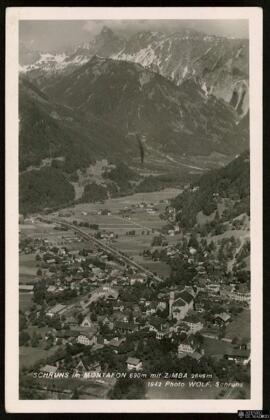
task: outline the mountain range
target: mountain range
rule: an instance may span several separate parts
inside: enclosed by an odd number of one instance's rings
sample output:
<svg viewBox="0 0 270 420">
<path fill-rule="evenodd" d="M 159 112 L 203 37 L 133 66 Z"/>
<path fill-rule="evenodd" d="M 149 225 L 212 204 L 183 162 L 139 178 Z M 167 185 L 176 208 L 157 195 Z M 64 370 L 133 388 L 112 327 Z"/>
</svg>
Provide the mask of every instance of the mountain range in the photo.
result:
<svg viewBox="0 0 270 420">
<path fill-rule="evenodd" d="M 51 82 L 44 90 L 54 101 L 73 108 L 86 118 L 92 115 L 105 121 L 126 136 L 133 133 L 140 133 L 147 145 L 154 146 L 162 151 L 180 154 L 200 154 L 205 155 L 215 151 L 222 153 L 233 154 L 248 147 L 248 137 L 246 132 L 239 123 L 237 112 L 232 107 L 222 100 L 217 99 L 214 95 L 206 95 L 199 85 L 191 78 L 186 80 L 179 86 L 166 78 L 138 64 L 130 62 L 103 58 L 94 56 L 91 60 L 71 73 Z"/>
<path fill-rule="evenodd" d="M 248 110 L 249 106 L 248 83 L 249 68 L 248 61 L 248 53 L 249 43 L 247 39 L 239 39 L 220 37 L 188 29 L 181 29 L 178 33 L 169 34 L 161 32 L 143 31 L 138 32 L 126 38 L 114 32 L 110 28 L 104 27 L 96 37 L 90 41 L 64 51 L 42 53 L 37 51 L 29 51 L 22 45 L 20 52 L 20 61 L 21 71 L 27 72 L 30 77 L 41 83 L 48 77 L 56 76 L 60 73 L 69 73 L 78 67 L 84 64 L 94 55 L 138 63 L 168 78 L 178 84 L 191 77 L 198 83 L 207 95 L 212 94 L 232 104 L 237 111 L 239 115 L 244 115 Z"/>
<path fill-rule="evenodd" d="M 126 39 L 105 27 L 93 40 L 63 52 L 43 53 L 20 48 L 19 118 L 20 122 L 19 154 L 22 191 L 28 191 L 28 197 L 34 184 L 37 191 L 42 191 L 47 205 L 57 204 L 57 187 L 51 200 L 50 196 L 49 179 L 56 185 L 58 174 L 71 202 L 76 195 L 69 187 L 77 178 L 78 169 L 83 170 L 101 159 L 108 159 L 110 163 L 121 162 L 136 167 L 143 177 L 142 166 L 138 168 L 139 154 L 156 161 L 163 167 L 161 173 L 165 174 L 172 159 L 223 154 L 231 158 L 249 148 L 248 73 L 247 55 L 248 45 L 247 40 L 233 40 L 205 35 L 195 31 L 186 30 L 170 35 L 157 32 L 139 32 Z M 38 205 L 27 205 L 27 211 L 43 209 L 42 196 L 36 193 Z M 183 167 L 189 166 L 173 159 L 173 165 L 179 164 Z M 61 194 L 61 205 L 65 197 Z"/>
</svg>

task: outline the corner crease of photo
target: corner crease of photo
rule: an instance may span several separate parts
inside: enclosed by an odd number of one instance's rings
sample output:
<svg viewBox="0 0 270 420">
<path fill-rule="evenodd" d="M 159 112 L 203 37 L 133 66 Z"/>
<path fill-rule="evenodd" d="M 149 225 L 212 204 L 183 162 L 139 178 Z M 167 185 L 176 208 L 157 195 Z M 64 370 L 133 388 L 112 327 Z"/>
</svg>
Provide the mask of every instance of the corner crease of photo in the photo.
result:
<svg viewBox="0 0 270 420">
<path fill-rule="evenodd" d="M 239 410 L 262 410 L 262 64 L 262 9 L 254 7 L 120 8 L 8 7 L 6 14 L 6 322 L 5 349 L 5 408 L 8 413 L 144 413 L 235 413 Z"/>
</svg>

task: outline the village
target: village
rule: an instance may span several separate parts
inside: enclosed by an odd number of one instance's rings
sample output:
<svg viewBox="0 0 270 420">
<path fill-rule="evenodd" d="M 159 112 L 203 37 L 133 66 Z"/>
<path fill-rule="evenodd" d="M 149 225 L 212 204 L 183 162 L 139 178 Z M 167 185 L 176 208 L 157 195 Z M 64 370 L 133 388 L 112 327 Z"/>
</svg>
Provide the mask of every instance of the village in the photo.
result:
<svg viewBox="0 0 270 420">
<path fill-rule="evenodd" d="M 244 254 L 236 260 L 229 276 L 224 266 L 231 263 L 231 254 L 239 245 L 234 237 L 225 238 L 219 247 L 213 241 L 197 240 L 193 232 L 187 235 L 175 220 L 175 209 L 165 201 L 148 204 L 142 201 L 135 205 L 125 206 L 121 209 L 106 210 L 105 206 L 96 209 L 92 218 L 86 210 L 75 213 L 69 210 L 21 222 L 19 253 L 21 260 L 32 258 L 36 273 L 32 282 L 27 276 L 20 283 L 20 299 L 30 299 L 30 305 L 20 307 L 20 331 L 19 342 L 21 353 L 22 389 L 27 397 L 27 390 L 39 392 L 39 399 L 54 395 L 58 398 L 117 397 L 117 372 L 138 373 L 139 382 L 146 382 L 152 375 L 161 372 L 205 375 L 205 381 L 209 380 L 209 372 L 212 379 L 248 382 L 250 359 L 250 334 L 248 329 L 250 313 L 250 293 L 246 277 L 241 283 L 235 281 L 237 271 L 241 265 Z M 145 238 L 137 257 L 122 248 L 120 243 L 137 235 Z M 113 216 L 131 225 L 121 234 L 117 233 L 112 222 L 109 229 L 101 228 L 98 221 Z M 155 218 L 161 222 L 157 228 L 148 227 L 136 219 L 136 212 L 144 213 L 148 219 Z M 248 394 L 249 390 L 247 385 L 244 390 L 234 390 L 235 398 Z M 31 356 L 30 347 L 37 356 L 23 361 L 24 348 Z M 43 233 L 33 234 L 32 225 L 45 227 Z M 48 378 L 61 376 L 52 389 Z M 226 392 L 218 390 L 217 398 L 226 398 Z M 156 263 L 156 271 L 144 268 Z M 31 224 L 31 230 L 22 228 L 27 223 Z M 164 265 L 168 268 L 169 275 L 164 275 Z M 159 273 L 157 263 L 163 268 Z M 110 377 L 106 372 L 115 372 Z M 62 376 L 68 373 L 67 380 Z"/>
</svg>

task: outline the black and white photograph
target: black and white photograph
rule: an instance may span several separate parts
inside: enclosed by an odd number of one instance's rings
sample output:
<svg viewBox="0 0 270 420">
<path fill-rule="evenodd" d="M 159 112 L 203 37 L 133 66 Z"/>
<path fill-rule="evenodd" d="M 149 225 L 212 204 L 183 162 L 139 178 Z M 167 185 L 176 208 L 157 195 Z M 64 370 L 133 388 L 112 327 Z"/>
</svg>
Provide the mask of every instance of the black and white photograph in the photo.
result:
<svg viewBox="0 0 270 420">
<path fill-rule="evenodd" d="M 132 407 L 166 400 L 168 405 L 178 402 L 182 407 L 223 403 L 229 411 L 230 402 L 242 400 L 239 409 L 249 407 L 255 395 L 260 402 L 260 368 L 254 365 L 260 360 L 261 315 L 260 204 L 260 156 L 261 150 L 260 109 L 252 104 L 260 104 L 260 55 L 257 60 L 259 82 L 256 87 L 250 75 L 253 62 L 251 27 L 253 13 L 223 13 L 201 13 L 203 17 L 183 11 L 161 15 L 142 13 L 136 18 L 137 10 L 116 14 L 96 13 L 89 12 L 73 19 L 72 14 L 62 10 L 61 18 L 47 18 L 39 9 L 40 18 L 18 16 L 16 49 L 17 63 L 13 72 L 17 78 L 9 90 L 16 89 L 18 126 L 14 136 L 17 146 L 9 152 L 17 162 L 17 188 L 17 202 L 10 215 L 17 230 L 9 240 L 16 244 L 15 275 L 7 290 L 16 346 L 17 377 L 16 382 L 18 403 L 55 404 L 80 403 L 120 404 L 124 401 Z M 256 177 L 257 191 L 252 194 Z M 261 21 L 255 7 L 254 16 Z"/>
</svg>

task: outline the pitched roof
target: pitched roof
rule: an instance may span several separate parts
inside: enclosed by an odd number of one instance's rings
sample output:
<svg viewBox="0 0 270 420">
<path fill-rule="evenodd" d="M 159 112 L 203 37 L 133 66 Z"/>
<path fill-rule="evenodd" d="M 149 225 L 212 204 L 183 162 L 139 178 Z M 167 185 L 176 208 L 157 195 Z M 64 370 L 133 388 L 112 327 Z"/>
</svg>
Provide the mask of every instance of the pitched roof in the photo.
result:
<svg viewBox="0 0 270 420">
<path fill-rule="evenodd" d="M 194 336 L 187 336 L 182 343 L 179 344 L 190 345 L 192 347 L 194 347 Z"/>
<path fill-rule="evenodd" d="M 85 323 L 84 322 L 88 321 L 90 324 L 91 325 L 92 325 L 92 321 L 91 320 L 90 315 L 89 315 L 85 316 L 85 317 L 82 322 L 81 325 Z"/>
<path fill-rule="evenodd" d="M 190 303 L 194 300 L 193 296 L 188 292 L 186 291 L 184 291 L 179 294 L 180 299 L 181 297 L 185 302 Z"/>
<path fill-rule="evenodd" d="M 187 315 L 185 319 L 185 322 L 192 323 L 197 323 L 201 322 L 201 317 L 196 313 L 192 313 L 188 315 Z"/>
<path fill-rule="evenodd" d="M 119 340 L 115 338 L 114 338 L 109 342 L 109 346 L 110 345 L 114 347 L 119 347 L 122 343 L 123 341 L 124 343 L 125 339 L 119 339 Z"/>
<path fill-rule="evenodd" d="M 58 304 L 56 304 L 56 305 L 52 307 L 52 308 L 48 310 L 48 312 L 53 313 L 55 314 L 59 312 L 66 307 L 66 305 Z"/>
<path fill-rule="evenodd" d="M 58 368 L 55 366 L 50 365 L 46 365 L 40 369 L 40 371 L 48 373 L 54 373 L 56 372 Z"/>
<path fill-rule="evenodd" d="M 225 354 L 228 356 L 232 356 L 236 357 L 247 358 L 249 356 L 250 352 L 248 350 L 232 349 L 231 350 L 227 350 Z"/>
<path fill-rule="evenodd" d="M 93 345 L 92 350 L 92 351 L 96 351 L 101 349 L 105 347 L 103 346 L 105 345 L 97 343 Z"/>
<path fill-rule="evenodd" d="M 140 359 L 139 359 L 132 357 L 128 357 L 128 360 L 127 358 L 126 363 L 131 364 L 136 366 L 137 365 L 141 362 Z"/>
<path fill-rule="evenodd" d="M 88 331 L 80 331 L 80 334 L 78 335 L 85 336 L 90 339 L 95 335 L 97 331 L 96 328 L 91 327 L 86 330 Z"/>
<path fill-rule="evenodd" d="M 231 317 L 230 315 L 224 312 L 223 313 L 217 314 L 216 313 L 215 318 L 219 318 L 223 320 L 224 322 L 228 321 Z"/>
<path fill-rule="evenodd" d="M 173 302 L 172 307 L 183 306 L 187 305 L 186 304 L 186 302 L 180 297 L 178 298 Z"/>
<path fill-rule="evenodd" d="M 62 338 L 76 337 L 81 334 L 80 333 L 79 331 L 71 330 L 62 330 L 64 331 L 60 331 L 56 333 L 57 337 Z"/>
<path fill-rule="evenodd" d="M 150 317 L 149 320 L 149 324 L 154 326 L 155 327 L 160 327 L 161 325 L 166 323 L 166 320 L 163 319 L 156 316 L 154 317 Z"/>
<path fill-rule="evenodd" d="M 192 353 L 191 352 L 190 357 L 191 357 L 197 360 L 197 361 L 201 359 L 202 355 L 198 352 L 196 351 Z"/>
</svg>

